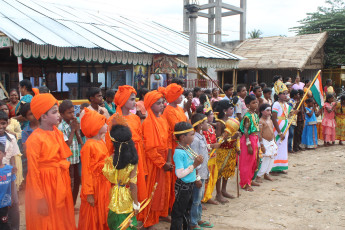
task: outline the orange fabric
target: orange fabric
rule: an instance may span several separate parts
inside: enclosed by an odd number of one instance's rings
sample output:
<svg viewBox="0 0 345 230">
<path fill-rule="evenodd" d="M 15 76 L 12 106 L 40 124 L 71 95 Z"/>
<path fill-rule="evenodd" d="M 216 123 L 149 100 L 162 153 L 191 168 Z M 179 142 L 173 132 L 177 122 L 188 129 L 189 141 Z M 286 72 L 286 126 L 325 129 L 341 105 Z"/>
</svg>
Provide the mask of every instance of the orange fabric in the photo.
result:
<svg viewBox="0 0 345 230">
<path fill-rule="evenodd" d="M 28 169 L 25 196 L 26 230 L 44 229 L 57 230 L 71 230 L 75 229 L 74 207 L 71 189 L 71 184 L 69 172 L 70 163 L 65 159 L 73 154 L 65 142 L 62 133 L 54 126 L 53 131 L 47 131 L 37 128 L 30 136 L 26 142 L 26 152 L 28 160 Z M 38 200 L 43 198 L 47 201 L 49 209 L 49 216 L 43 216 L 38 213 Z"/>
<path fill-rule="evenodd" d="M 166 87 L 166 100 L 170 103 L 171 103 L 177 100 L 181 95 L 184 91 L 184 90 L 181 86 L 176 84 L 177 83 L 172 83 Z"/>
<path fill-rule="evenodd" d="M 140 202 L 145 199 L 147 198 L 147 193 L 146 186 L 145 177 L 148 173 L 147 171 L 145 158 L 143 148 L 142 133 L 141 122 L 140 118 L 136 115 L 135 114 L 131 114 L 127 116 L 124 116 L 124 118 L 127 122 L 130 129 L 132 133 L 132 139 L 134 142 L 138 155 L 138 173 L 137 177 L 138 195 L 138 199 Z M 109 154 L 110 155 L 114 154 L 114 149 L 113 144 L 109 136 L 110 123 L 111 124 L 112 124 L 112 120 L 115 116 L 117 113 L 122 114 L 122 111 L 119 109 L 117 109 L 116 113 L 111 116 L 108 120 L 107 123 L 109 128 L 107 133 L 105 136 L 106 143 Z"/>
<path fill-rule="evenodd" d="M 103 140 L 88 139 L 84 145 L 81 151 L 82 174 L 81 203 L 79 215 L 79 223 L 78 229 L 80 230 L 84 229 L 91 230 L 102 230 L 109 229 L 107 223 L 109 199 L 109 193 L 111 186 L 110 182 L 103 176 L 102 170 L 104 166 L 105 160 L 108 156 L 108 151 Z M 94 195 L 95 205 L 93 208 L 87 201 L 87 195 L 91 194 Z"/>
<path fill-rule="evenodd" d="M 152 201 L 148 207 L 140 214 L 139 218 L 145 219 L 147 217 L 144 227 L 146 228 L 153 225 L 158 224 L 160 216 L 168 217 L 171 180 L 171 172 L 165 172 L 163 168 L 167 160 L 168 152 L 168 124 L 165 118 L 161 116 L 157 118 L 150 107 L 158 100 L 163 97 L 162 93 L 155 90 L 146 94 L 144 100 L 145 106 L 148 112 L 148 116 L 143 123 L 143 133 L 147 168 L 149 173 L 147 177 L 147 186 L 148 194 L 152 193 L 155 183 L 158 182 L 157 188 Z"/>
<path fill-rule="evenodd" d="M 127 85 L 122 85 L 124 86 L 119 86 L 114 98 L 114 102 L 117 107 L 116 111 L 117 110 L 121 110 L 121 109 L 126 103 L 130 97 L 133 92 L 136 96 L 137 94 L 137 93 L 135 89 L 131 86 Z M 120 116 L 122 114 L 122 110 L 121 112 Z"/>
<path fill-rule="evenodd" d="M 136 107 L 137 111 L 140 111 L 144 116 L 147 112 L 147 110 L 145 109 L 144 102 L 143 101 L 139 101 L 136 103 Z"/>
<path fill-rule="evenodd" d="M 41 116 L 47 112 L 56 104 L 58 105 L 58 101 L 56 99 L 53 95 L 48 93 L 43 93 L 45 94 L 39 94 L 33 97 L 31 101 L 30 106 L 32 112 L 35 118 L 38 120 L 42 117 Z"/>
<path fill-rule="evenodd" d="M 178 147 L 173 134 L 175 125 L 180 122 L 186 122 L 188 121 L 186 116 L 182 108 L 178 106 L 177 107 L 173 107 L 169 104 L 165 109 L 163 115 L 166 119 L 168 123 L 169 131 L 168 129 L 169 134 L 168 139 L 168 148 L 173 150 L 172 151 L 172 156 L 173 156 L 175 148 Z M 174 172 L 172 173 L 171 174 L 171 184 L 170 191 L 169 208 L 172 209 L 173 204 L 175 200 L 175 193 L 174 189 L 176 180 L 177 178 Z M 172 163 L 174 163 L 173 160 Z"/>
<path fill-rule="evenodd" d="M 39 89 L 37 88 L 32 88 L 33 93 L 34 91 L 35 96 L 39 94 Z"/>
<path fill-rule="evenodd" d="M 85 113 L 81 119 L 81 124 L 80 122 L 81 129 L 84 135 L 88 138 L 90 138 L 96 136 L 101 128 L 103 127 L 106 122 L 106 117 L 103 115 L 102 115 L 95 111 L 91 110 L 87 108 L 84 108 Z"/>
</svg>

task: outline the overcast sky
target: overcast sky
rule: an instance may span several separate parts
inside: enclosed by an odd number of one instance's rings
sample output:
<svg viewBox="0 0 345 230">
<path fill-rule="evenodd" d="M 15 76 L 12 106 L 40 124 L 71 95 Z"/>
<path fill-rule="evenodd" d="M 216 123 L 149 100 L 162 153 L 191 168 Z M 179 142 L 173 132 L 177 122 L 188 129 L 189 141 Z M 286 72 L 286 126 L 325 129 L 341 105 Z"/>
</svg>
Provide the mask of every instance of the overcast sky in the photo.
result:
<svg viewBox="0 0 345 230">
<path fill-rule="evenodd" d="M 255 29 L 259 29 L 263 32 L 263 36 L 275 36 L 280 35 L 293 36 L 295 32 L 289 32 L 289 28 L 293 27 L 298 25 L 298 21 L 306 17 L 307 12 L 315 12 L 318 6 L 325 6 L 325 0 L 290 0 L 286 1 L 280 0 L 247 0 L 247 32 Z M 155 21 L 180 31 L 183 31 L 182 18 L 183 0 L 128 0 L 124 1 L 114 0 L 69 0 L 67 4 L 73 4 L 78 7 L 84 7 L 90 9 L 97 9 L 100 11 L 108 11 L 120 14 L 148 19 Z M 232 16 L 224 18 L 222 27 L 223 31 L 223 41 L 235 40 L 239 40 L 239 16 Z M 203 18 L 198 18 L 198 32 L 203 33 L 207 33 L 207 20 Z M 238 6 L 241 0 L 223 0 L 223 2 Z M 43 0 L 51 2 L 66 2 L 66 0 Z M 207 35 L 199 35 L 199 38 L 205 40 Z M 199 0 L 200 5 L 209 1 L 207 0 Z"/>
</svg>

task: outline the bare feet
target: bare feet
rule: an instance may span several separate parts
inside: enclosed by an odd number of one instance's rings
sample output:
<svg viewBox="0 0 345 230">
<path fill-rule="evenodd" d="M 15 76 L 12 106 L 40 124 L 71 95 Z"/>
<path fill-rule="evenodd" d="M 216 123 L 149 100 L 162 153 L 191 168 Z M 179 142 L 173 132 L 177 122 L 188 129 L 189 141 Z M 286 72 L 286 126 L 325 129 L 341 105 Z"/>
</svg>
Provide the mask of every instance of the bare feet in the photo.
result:
<svg viewBox="0 0 345 230">
<path fill-rule="evenodd" d="M 252 187 L 250 185 L 246 185 L 243 189 L 247 190 L 245 191 L 253 192 L 254 191 Z"/>
<path fill-rule="evenodd" d="M 231 199 L 232 199 L 236 198 L 234 196 L 230 194 L 225 191 L 222 191 L 223 198 L 224 197 Z"/>
<path fill-rule="evenodd" d="M 220 204 L 216 201 L 212 199 L 211 199 L 206 202 L 209 204 L 218 205 Z"/>
<path fill-rule="evenodd" d="M 273 181 L 275 180 L 268 175 L 270 174 L 265 174 L 264 177 L 264 179 L 271 181 Z"/>
<path fill-rule="evenodd" d="M 171 217 L 169 216 L 165 217 L 160 217 L 160 221 L 161 220 L 165 222 L 171 223 Z"/>
<path fill-rule="evenodd" d="M 202 210 L 207 210 L 207 207 L 206 209 L 205 205 L 202 204 Z"/>
<path fill-rule="evenodd" d="M 254 181 L 252 181 L 251 185 L 254 186 L 260 186 L 260 184 Z"/>
<path fill-rule="evenodd" d="M 271 172 L 270 174 L 273 176 L 279 176 L 279 173 L 277 172 Z"/>
<path fill-rule="evenodd" d="M 257 176 L 256 178 L 256 182 L 259 183 L 263 183 L 263 182 L 261 178 L 262 177 Z"/>
<path fill-rule="evenodd" d="M 217 194 L 216 196 L 216 200 L 221 203 L 224 204 L 224 203 L 228 203 L 229 201 L 222 196 L 222 194 Z"/>
</svg>

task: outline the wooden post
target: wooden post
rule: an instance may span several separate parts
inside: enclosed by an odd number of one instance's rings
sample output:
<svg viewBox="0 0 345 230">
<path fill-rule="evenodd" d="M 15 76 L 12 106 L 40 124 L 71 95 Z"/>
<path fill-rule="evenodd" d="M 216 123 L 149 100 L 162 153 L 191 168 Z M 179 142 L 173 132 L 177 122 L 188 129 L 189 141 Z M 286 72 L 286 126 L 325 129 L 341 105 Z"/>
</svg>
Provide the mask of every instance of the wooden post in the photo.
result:
<svg viewBox="0 0 345 230">
<path fill-rule="evenodd" d="M 235 81 L 233 85 L 234 85 L 234 89 L 238 88 L 237 87 L 237 81 L 238 73 L 236 69 L 235 70 Z"/>
<path fill-rule="evenodd" d="M 61 67 L 60 65 L 61 69 L 60 67 L 61 76 L 61 80 L 60 78 L 61 84 L 61 92 L 60 90 L 61 94 L 61 99 L 63 99 L 63 65 L 61 61 Z"/>
<path fill-rule="evenodd" d="M 297 70 L 297 77 L 300 77 L 300 72 L 301 71 Z"/>
<path fill-rule="evenodd" d="M 224 86 L 224 82 L 225 72 L 223 70 L 222 75 L 222 89 Z"/>
<path fill-rule="evenodd" d="M 80 66 L 80 62 L 78 62 L 78 71 L 77 76 L 78 82 L 77 86 L 78 94 L 77 92 L 78 98 L 79 99 L 81 99 L 81 79 Z"/>
<path fill-rule="evenodd" d="M 105 92 L 107 89 L 107 65 L 104 66 L 105 72 Z"/>
<path fill-rule="evenodd" d="M 151 90 L 150 86 L 150 82 L 151 70 L 151 66 L 146 67 L 148 68 L 148 76 L 147 83 L 148 83 L 147 87 L 150 91 Z"/>
<path fill-rule="evenodd" d="M 259 83 L 259 77 L 258 70 L 256 70 L 256 82 Z"/>
<path fill-rule="evenodd" d="M 233 69 L 232 83 L 232 84 L 234 88 L 235 91 L 236 78 L 235 80 L 236 76 L 236 69 Z"/>
</svg>

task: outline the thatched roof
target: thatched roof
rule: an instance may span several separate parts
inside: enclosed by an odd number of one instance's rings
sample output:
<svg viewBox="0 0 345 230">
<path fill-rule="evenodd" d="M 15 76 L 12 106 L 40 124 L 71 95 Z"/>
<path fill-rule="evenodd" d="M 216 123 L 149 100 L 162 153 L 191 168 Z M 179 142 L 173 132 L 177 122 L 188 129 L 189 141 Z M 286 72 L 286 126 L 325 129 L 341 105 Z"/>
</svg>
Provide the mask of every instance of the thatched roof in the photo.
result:
<svg viewBox="0 0 345 230">
<path fill-rule="evenodd" d="M 279 36 L 254 39 L 248 39 L 244 41 L 231 52 L 247 59 L 241 60 L 237 69 L 294 69 L 303 70 L 306 66 L 311 64 L 314 57 L 319 53 L 327 39 L 327 32 L 316 34 L 301 35 L 292 37 L 283 37 Z M 320 63 L 322 66 L 322 59 Z"/>
</svg>

